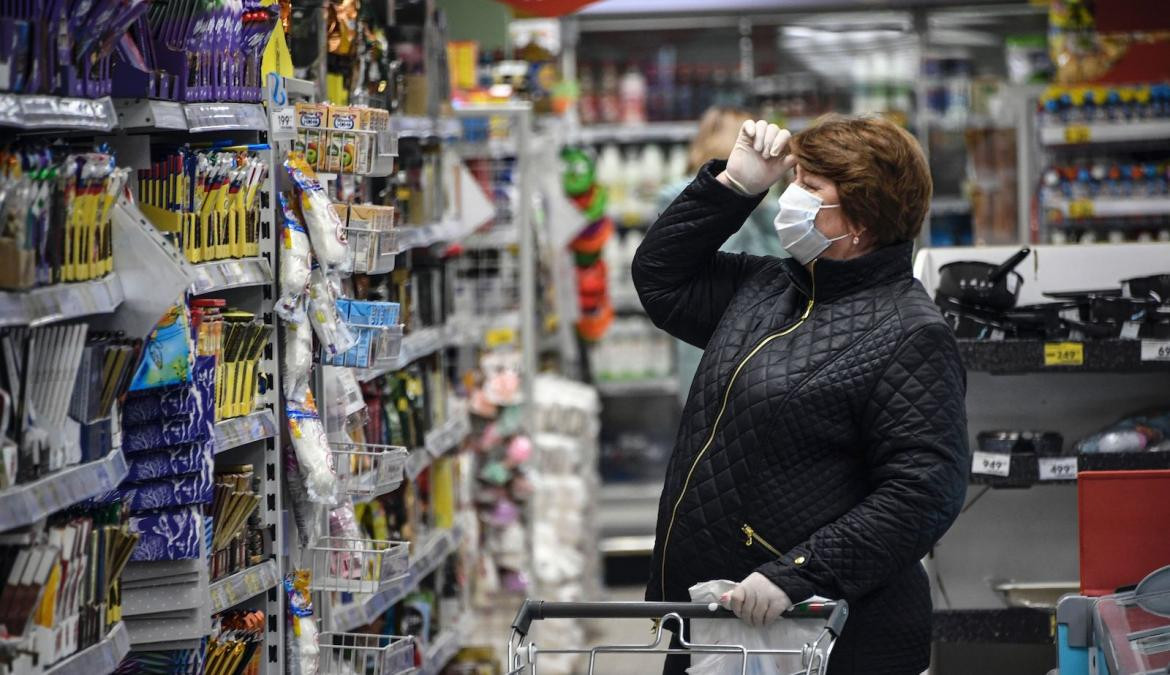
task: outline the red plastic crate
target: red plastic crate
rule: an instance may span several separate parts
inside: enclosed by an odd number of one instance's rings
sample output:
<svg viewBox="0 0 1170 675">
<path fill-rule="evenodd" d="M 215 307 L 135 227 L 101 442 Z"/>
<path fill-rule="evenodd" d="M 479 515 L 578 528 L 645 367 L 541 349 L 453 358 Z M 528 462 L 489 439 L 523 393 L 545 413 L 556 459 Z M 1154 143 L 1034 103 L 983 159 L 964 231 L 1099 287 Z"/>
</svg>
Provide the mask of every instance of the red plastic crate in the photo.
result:
<svg viewBox="0 0 1170 675">
<path fill-rule="evenodd" d="M 1077 478 L 1081 593 L 1085 595 L 1098 596 L 1114 593 L 1118 588 L 1136 584 L 1151 571 L 1170 564 L 1170 470 L 1138 470 L 1134 471 L 1089 471 L 1079 473 Z"/>
</svg>

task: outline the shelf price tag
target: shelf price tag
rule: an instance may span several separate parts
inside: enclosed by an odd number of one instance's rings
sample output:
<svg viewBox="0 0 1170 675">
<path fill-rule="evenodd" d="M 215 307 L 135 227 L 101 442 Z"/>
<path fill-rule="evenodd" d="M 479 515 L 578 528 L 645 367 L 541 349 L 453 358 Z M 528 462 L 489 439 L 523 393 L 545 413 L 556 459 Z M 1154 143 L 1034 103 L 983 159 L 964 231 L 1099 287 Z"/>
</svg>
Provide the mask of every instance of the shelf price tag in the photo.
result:
<svg viewBox="0 0 1170 675">
<path fill-rule="evenodd" d="M 292 107 L 284 107 L 280 108 L 273 108 L 271 112 L 270 129 L 269 136 L 271 140 L 291 140 L 296 138 L 297 132 L 295 124 L 295 109 Z"/>
<path fill-rule="evenodd" d="M 1088 198 L 1071 200 L 1068 205 L 1068 216 L 1075 219 L 1092 218 L 1095 214 L 1095 208 L 1093 200 Z"/>
<path fill-rule="evenodd" d="M 1038 459 L 1039 481 L 1072 480 L 1076 478 L 1078 470 L 1077 457 L 1042 457 Z"/>
<path fill-rule="evenodd" d="M 1084 125 L 1070 125 L 1065 128 L 1065 142 L 1070 143 L 1085 143 L 1089 142 L 1091 136 L 1089 127 Z"/>
<path fill-rule="evenodd" d="M 1002 453 L 991 453 L 979 451 L 973 452 L 972 467 L 972 473 L 977 474 L 1001 477 L 1006 477 L 1010 476 L 1011 455 Z"/>
<path fill-rule="evenodd" d="M 1044 344 L 1044 363 L 1045 367 L 1062 366 L 1084 366 L 1084 344 L 1077 342 L 1056 342 Z"/>
<path fill-rule="evenodd" d="M 1141 359 L 1143 362 L 1148 361 L 1170 361 L 1170 341 L 1163 341 L 1143 340 L 1141 343 Z"/>
</svg>

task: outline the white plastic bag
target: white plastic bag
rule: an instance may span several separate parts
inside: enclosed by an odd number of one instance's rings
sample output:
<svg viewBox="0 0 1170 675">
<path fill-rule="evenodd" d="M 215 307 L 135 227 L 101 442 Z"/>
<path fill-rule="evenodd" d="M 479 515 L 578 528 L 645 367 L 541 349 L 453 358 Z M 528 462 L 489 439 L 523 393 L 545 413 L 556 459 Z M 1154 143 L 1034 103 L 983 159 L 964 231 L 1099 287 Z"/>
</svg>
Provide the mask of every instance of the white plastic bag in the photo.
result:
<svg viewBox="0 0 1170 675">
<path fill-rule="evenodd" d="M 825 625 L 823 619 L 787 619 L 782 618 L 765 627 L 755 627 L 738 619 L 691 619 L 687 640 L 693 645 L 735 645 L 753 649 L 800 649 L 805 643 L 815 640 Z M 692 664 L 686 672 L 691 675 L 740 675 L 743 671 L 743 655 L 738 653 L 705 654 L 697 652 L 691 655 Z M 786 675 L 800 670 L 800 657 L 796 655 L 749 655 L 746 671 L 747 675 Z M 689 590 L 692 601 L 718 604 L 721 596 L 733 590 L 738 584 L 727 580 L 714 580 L 693 585 Z M 812 600 L 825 600 L 815 596 Z"/>
</svg>

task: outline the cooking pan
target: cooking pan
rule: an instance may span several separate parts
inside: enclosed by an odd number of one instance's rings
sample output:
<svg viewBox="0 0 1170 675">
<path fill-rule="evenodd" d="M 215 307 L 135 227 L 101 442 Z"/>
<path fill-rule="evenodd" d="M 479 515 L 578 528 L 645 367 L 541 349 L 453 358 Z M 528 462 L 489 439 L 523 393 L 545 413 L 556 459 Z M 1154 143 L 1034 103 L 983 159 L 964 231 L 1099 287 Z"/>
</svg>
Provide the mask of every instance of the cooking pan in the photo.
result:
<svg viewBox="0 0 1170 675">
<path fill-rule="evenodd" d="M 973 304 L 997 310 L 1009 309 L 1015 305 L 1024 278 L 1013 269 L 1030 254 L 1030 248 L 1023 248 L 1001 264 L 996 265 L 989 263 L 973 261 L 957 261 L 943 265 L 940 269 L 940 279 L 937 293 L 956 299 L 965 304 Z"/>
<path fill-rule="evenodd" d="M 1064 441 L 1063 437 L 1060 433 L 1053 431 L 1031 430 L 991 430 L 979 432 L 977 436 L 977 442 L 980 450 L 985 452 L 1014 454 L 1031 453 L 1041 456 L 1059 456 L 1063 453 Z"/>
<path fill-rule="evenodd" d="M 1145 321 L 1142 325 L 1139 334 L 1140 338 L 1145 339 L 1166 340 L 1170 339 L 1170 308 L 1163 307 L 1149 312 L 1146 316 Z"/>
<path fill-rule="evenodd" d="M 1160 274 L 1122 280 L 1123 289 L 1128 297 L 1135 298 L 1153 298 L 1160 304 L 1170 304 L 1170 274 Z"/>
<path fill-rule="evenodd" d="M 957 338 L 976 339 L 1003 340 L 1010 330 L 1000 314 L 991 310 L 964 305 L 957 300 L 939 294 L 935 299 L 940 308 L 943 317 L 952 328 Z"/>
<path fill-rule="evenodd" d="M 1067 338 L 1069 330 L 1063 315 L 1070 311 L 1076 311 L 1078 307 L 1076 303 L 1066 302 L 1053 302 L 1017 307 L 1004 313 L 1006 319 L 1012 329 L 1013 337 L 1021 339 L 1033 339 L 1050 340 Z"/>
</svg>

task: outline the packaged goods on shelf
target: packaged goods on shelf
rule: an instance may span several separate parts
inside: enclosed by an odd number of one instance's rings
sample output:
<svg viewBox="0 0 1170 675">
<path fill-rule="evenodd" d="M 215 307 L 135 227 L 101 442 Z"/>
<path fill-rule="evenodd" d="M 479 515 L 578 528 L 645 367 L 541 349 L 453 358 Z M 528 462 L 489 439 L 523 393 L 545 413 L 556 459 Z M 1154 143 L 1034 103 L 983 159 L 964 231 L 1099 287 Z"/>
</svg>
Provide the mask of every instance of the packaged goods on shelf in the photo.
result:
<svg viewBox="0 0 1170 675">
<path fill-rule="evenodd" d="M 36 673 L 49 670 L 52 665 L 103 640 L 121 621 L 121 575 L 139 539 L 127 526 L 127 513 L 120 504 L 96 507 L 51 517 L 46 525 L 34 529 L 29 535 L 34 544 L 6 544 L 0 547 L 0 579 L 7 580 L 0 594 L 5 604 L 3 628 L 8 642 L 21 646 L 9 666 L 19 673 Z"/>
<path fill-rule="evenodd" d="M 654 328 L 649 319 L 642 317 L 628 317 L 616 319 L 606 337 L 594 346 L 591 362 L 595 364 L 595 377 L 599 380 L 630 380 L 660 378 L 673 374 L 672 357 L 673 347 L 669 337 Z"/>
<path fill-rule="evenodd" d="M 1046 125 L 1058 125 L 1072 123 L 1121 122 L 1170 118 L 1170 83 L 1149 83 L 1118 86 L 1081 86 L 1065 87 L 1055 86 L 1048 88 L 1040 98 L 1040 122 Z"/>
<path fill-rule="evenodd" d="M 99 279 L 113 271 L 113 248 L 111 222 L 112 207 L 128 178 L 128 170 L 116 168 L 113 156 L 103 153 L 61 155 L 50 150 L 17 147 L 0 153 L 0 187 L 8 196 L 4 204 L 4 226 L 0 231 L 0 288 L 21 290 L 43 285 Z"/>
<path fill-rule="evenodd" d="M 256 493 L 253 486 L 253 467 L 249 465 L 229 466 L 216 467 L 214 494 L 210 507 L 213 529 L 211 568 L 212 581 L 263 561 L 263 536 L 253 517 L 262 498 Z"/>
<path fill-rule="evenodd" d="M 396 207 L 367 204 L 345 204 L 335 203 L 333 207 L 342 221 L 348 233 L 350 250 L 353 257 L 352 267 L 354 272 L 366 274 L 390 270 L 379 270 L 382 260 L 397 253 L 398 245 L 395 237 L 396 215 Z"/>
<path fill-rule="evenodd" d="M 386 133 L 390 128 L 390 112 L 383 109 L 355 106 L 339 106 L 326 103 L 297 103 L 295 109 L 297 135 L 293 145 L 294 151 L 303 154 L 308 165 L 317 171 L 349 174 L 366 175 L 374 171 L 377 154 L 384 154 L 389 148 L 379 148 L 379 139 L 387 139 Z"/>
<path fill-rule="evenodd" d="M 300 153 L 290 153 L 284 165 L 297 190 L 301 219 L 308 231 L 317 261 L 329 271 L 349 271 L 350 260 L 344 223 L 332 206 L 332 202 L 322 187 L 315 171 Z"/>
<path fill-rule="evenodd" d="M 380 362 L 384 362 L 397 356 L 397 349 L 392 336 L 392 329 L 396 329 L 399 336 L 402 328 L 398 325 L 399 311 L 399 304 L 391 302 L 376 302 L 338 298 L 336 304 L 339 319 L 345 323 L 356 336 L 357 343 L 347 351 L 322 354 L 322 362 L 330 365 L 363 368 L 371 367 Z"/>
<path fill-rule="evenodd" d="M 208 641 L 205 665 L 207 672 L 246 673 L 259 672 L 261 662 L 266 658 L 263 647 L 267 628 L 267 620 L 264 610 L 232 610 L 216 615 L 213 619 L 212 633 Z"/>
<path fill-rule="evenodd" d="M 271 167 L 259 159 L 256 150 L 196 150 L 181 148 L 152 162 L 151 168 L 138 171 L 139 205 L 142 211 L 160 231 L 169 232 L 190 263 L 258 256 L 259 252 L 260 222 L 260 191 Z"/>
</svg>

